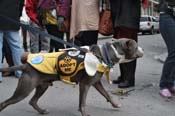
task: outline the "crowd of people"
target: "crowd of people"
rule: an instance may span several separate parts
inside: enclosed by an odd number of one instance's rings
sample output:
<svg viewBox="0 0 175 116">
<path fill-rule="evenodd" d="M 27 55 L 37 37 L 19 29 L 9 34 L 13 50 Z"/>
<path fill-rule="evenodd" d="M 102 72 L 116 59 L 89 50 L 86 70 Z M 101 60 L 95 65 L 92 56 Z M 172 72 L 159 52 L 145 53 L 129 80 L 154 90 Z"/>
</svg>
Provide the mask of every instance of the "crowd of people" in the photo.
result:
<svg viewBox="0 0 175 116">
<path fill-rule="evenodd" d="M 17 65 L 21 65 L 20 57 L 23 52 L 39 53 L 40 52 L 53 52 L 65 48 L 65 45 L 46 37 L 39 34 L 35 31 L 28 30 L 4 18 L 7 17 L 19 22 L 20 21 L 29 25 L 51 35 L 58 37 L 58 39 L 66 40 L 80 46 L 96 44 L 98 40 L 101 2 L 110 5 L 110 9 L 112 18 L 113 28 L 113 38 L 117 39 L 124 38 L 129 38 L 135 40 L 137 43 L 138 39 L 139 26 L 141 11 L 141 6 L 147 8 L 149 4 L 148 0 L 134 0 L 136 1 L 128 0 L 66 0 L 1 0 L 0 9 L 0 61 L 2 61 L 5 56 L 7 62 L 9 66 Z M 159 0 L 160 16 L 160 31 L 167 47 L 168 51 L 168 56 L 164 64 L 161 78 L 160 83 L 160 94 L 165 97 L 171 97 L 173 92 L 175 92 L 175 87 L 174 83 L 175 77 L 175 10 L 174 12 L 175 3 L 171 0 Z M 135 86 L 135 76 L 137 60 L 128 63 L 124 63 L 119 65 L 120 71 L 120 76 L 115 80 L 113 80 L 113 84 L 118 84 L 118 88 L 126 88 Z M 15 77 L 20 77 L 21 71 L 17 71 L 9 74 L 7 73 L 4 74 L 0 73 L 0 82 L 2 82 L 2 76 L 6 76 L 13 75 L 13 73 Z M 27 14 L 28 18 L 26 21 L 20 18 L 23 14 Z M 20 39 L 19 32 L 20 27 L 21 29 L 23 39 Z M 28 44 L 27 36 L 28 32 L 30 40 Z M 0 67 L 2 67 L 2 63 L 0 63 Z M 17 7 L 20 10 L 16 10 Z M 23 45 L 21 41 L 21 40 L 23 40 Z"/>
</svg>

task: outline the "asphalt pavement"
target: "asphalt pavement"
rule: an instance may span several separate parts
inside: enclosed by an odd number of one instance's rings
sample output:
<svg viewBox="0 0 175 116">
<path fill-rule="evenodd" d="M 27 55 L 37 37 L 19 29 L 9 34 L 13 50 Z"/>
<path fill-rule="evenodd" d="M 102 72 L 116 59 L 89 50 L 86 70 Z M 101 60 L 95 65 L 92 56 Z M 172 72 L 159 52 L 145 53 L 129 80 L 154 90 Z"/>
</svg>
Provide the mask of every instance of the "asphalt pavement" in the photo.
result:
<svg viewBox="0 0 175 116">
<path fill-rule="evenodd" d="M 170 99 L 164 98 L 159 95 L 159 86 L 158 86 L 161 74 L 163 63 L 164 60 L 160 61 L 160 59 L 165 59 L 166 55 L 166 48 L 160 34 L 156 34 L 154 35 L 139 35 L 139 44 L 144 50 L 144 56 L 138 59 L 137 61 L 136 80 L 136 84 L 134 88 L 130 88 L 123 90 L 124 92 L 129 91 L 125 94 L 121 94 L 119 89 L 118 89 L 117 85 L 112 85 L 108 84 L 106 78 L 102 78 L 102 82 L 105 88 L 113 97 L 116 102 L 120 102 L 122 105 L 122 107 L 117 109 L 113 108 L 94 88 L 91 88 L 88 94 L 87 99 L 87 109 L 88 113 L 92 116 L 175 116 L 175 95 Z M 78 110 L 78 101 L 79 91 L 78 93 L 79 88 L 78 86 L 74 87 L 70 85 L 67 85 L 61 82 L 54 82 L 52 86 L 48 90 L 39 101 L 39 105 L 44 108 L 48 109 L 51 112 L 46 116 L 81 116 Z M 12 105 L 8 107 L 0 113 L 0 116 L 37 116 L 39 115 L 28 103 L 33 94 L 33 91 L 26 99 L 16 104 Z M 18 79 L 13 77 L 4 77 L 2 83 L 0 83 L 0 102 L 10 97 L 13 93 L 16 87 Z M 118 65 L 116 65 L 111 72 L 111 80 L 116 79 L 120 75 Z M 99 44 L 108 41 L 112 40 L 104 38 L 99 40 Z M 8 66 L 5 62 L 3 66 Z"/>
</svg>

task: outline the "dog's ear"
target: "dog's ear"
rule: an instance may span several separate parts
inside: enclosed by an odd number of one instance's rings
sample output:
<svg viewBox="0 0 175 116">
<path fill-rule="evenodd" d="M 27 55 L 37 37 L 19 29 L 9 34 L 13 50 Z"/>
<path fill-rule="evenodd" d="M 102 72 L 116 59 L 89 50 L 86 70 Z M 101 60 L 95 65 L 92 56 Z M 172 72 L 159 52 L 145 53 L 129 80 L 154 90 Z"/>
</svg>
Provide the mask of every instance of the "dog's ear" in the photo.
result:
<svg viewBox="0 0 175 116">
<path fill-rule="evenodd" d="M 134 47 L 132 46 L 136 46 L 136 41 L 134 40 L 128 39 L 125 44 L 127 46 L 125 47 L 129 49 Z"/>
<path fill-rule="evenodd" d="M 128 59 L 135 57 L 138 45 L 137 44 L 135 40 L 128 39 L 125 44 L 126 48 L 125 50 L 126 54 L 125 52 L 125 58 Z"/>
<path fill-rule="evenodd" d="M 27 60 L 29 53 L 28 52 L 24 52 L 21 56 L 21 61 L 24 65 L 27 61 Z"/>
</svg>

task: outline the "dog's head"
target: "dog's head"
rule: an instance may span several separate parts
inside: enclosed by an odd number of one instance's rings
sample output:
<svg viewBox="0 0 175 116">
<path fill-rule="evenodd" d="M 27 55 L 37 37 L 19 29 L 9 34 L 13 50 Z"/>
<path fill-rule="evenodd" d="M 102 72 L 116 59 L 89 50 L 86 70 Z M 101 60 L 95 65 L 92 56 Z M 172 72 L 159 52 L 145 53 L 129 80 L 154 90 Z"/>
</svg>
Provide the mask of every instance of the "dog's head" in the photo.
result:
<svg viewBox="0 0 175 116">
<path fill-rule="evenodd" d="M 109 68 L 113 67 L 114 64 L 119 63 L 124 63 L 129 62 L 135 59 L 143 56 L 143 52 L 142 48 L 138 47 L 138 44 L 134 40 L 122 38 L 123 39 L 118 39 L 113 41 L 110 43 L 108 42 L 98 46 L 99 45 L 94 45 L 90 46 L 90 52 L 88 53 L 86 53 L 85 62 L 84 60 L 85 68 L 85 69 L 88 75 L 93 76 L 95 75 L 98 70 L 99 66 L 99 64 L 103 65 L 105 68 L 106 66 Z M 105 70 L 107 69 L 101 70 L 100 68 L 100 71 Z M 103 61 L 105 62 L 100 62 Z"/>
<path fill-rule="evenodd" d="M 117 39 L 113 40 L 113 41 L 110 46 L 114 52 L 115 52 L 115 57 L 117 57 L 119 60 L 118 64 L 119 63 L 123 63 L 131 61 L 135 59 L 143 56 L 143 49 L 140 47 L 138 45 L 135 40 L 133 40 L 125 38 L 120 38 L 122 39 Z M 110 52 L 109 50 L 109 54 L 111 54 L 110 57 L 113 53 L 114 54 L 114 53 Z"/>
</svg>

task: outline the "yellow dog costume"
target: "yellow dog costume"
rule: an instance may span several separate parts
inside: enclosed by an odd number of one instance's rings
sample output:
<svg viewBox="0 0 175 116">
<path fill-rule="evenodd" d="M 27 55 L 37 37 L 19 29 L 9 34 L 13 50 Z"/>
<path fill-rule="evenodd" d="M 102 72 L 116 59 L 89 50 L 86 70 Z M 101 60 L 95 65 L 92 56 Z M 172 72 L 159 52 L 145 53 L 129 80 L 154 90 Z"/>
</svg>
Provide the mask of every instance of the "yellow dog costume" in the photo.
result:
<svg viewBox="0 0 175 116">
<path fill-rule="evenodd" d="M 94 55 L 90 52 L 85 53 L 77 50 L 69 50 L 65 51 L 63 50 L 59 52 L 49 53 L 48 53 L 28 54 L 27 62 L 33 67 L 37 70 L 43 73 L 50 74 L 59 74 L 61 80 L 69 84 L 76 84 L 75 82 L 71 82 L 71 77 L 75 76 L 77 73 L 79 71 L 83 69 L 85 69 L 85 70 L 89 76 L 94 76 L 96 72 L 96 71 L 103 72 L 104 72 L 107 77 L 107 79 L 111 84 L 109 77 L 109 69 L 107 65 L 103 63 L 100 62 L 95 55 Z"/>
</svg>

